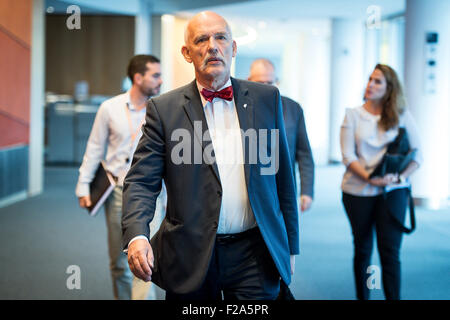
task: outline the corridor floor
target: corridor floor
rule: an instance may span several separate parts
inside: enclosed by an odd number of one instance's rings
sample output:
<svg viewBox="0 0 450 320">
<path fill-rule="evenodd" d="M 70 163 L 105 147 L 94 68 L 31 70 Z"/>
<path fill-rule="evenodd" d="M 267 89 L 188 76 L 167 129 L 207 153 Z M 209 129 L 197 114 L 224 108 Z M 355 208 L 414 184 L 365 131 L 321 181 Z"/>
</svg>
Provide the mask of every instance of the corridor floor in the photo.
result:
<svg viewBox="0 0 450 320">
<path fill-rule="evenodd" d="M 108 263 L 105 220 L 103 212 L 92 218 L 79 207 L 74 192 L 78 172 L 76 168 L 47 167 L 45 171 L 45 190 L 43 194 L 0 209 L 0 241 L 2 248 L 0 252 L 0 299 L 113 299 Z M 343 166 L 317 167 L 316 176 L 315 200 L 311 210 L 300 216 L 300 254 L 296 261 L 296 267 L 291 289 L 297 299 L 318 300 L 348 300 L 355 299 L 352 271 L 352 239 L 349 225 L 340 200 L 341 195 L 339 187 L 343 171 Z M 450 210 L 426 210 L 417 208 L 417 229 L 413 234 L 404 236 L 401 255 L 402 265 L 402 299 L 450 299 Z M 72 271 L 71 266 L 80 267 L 80 289 L 70 287 Z M 382 289 L 376 286 L 372 291 L 372 299 L 384 299 Z M 372 262 L 375 267 L 379 265 L 378 254 L 374 251 Z M 162 292 L 158 291 L 158 297 L 163 298 Z"/>
</svg>

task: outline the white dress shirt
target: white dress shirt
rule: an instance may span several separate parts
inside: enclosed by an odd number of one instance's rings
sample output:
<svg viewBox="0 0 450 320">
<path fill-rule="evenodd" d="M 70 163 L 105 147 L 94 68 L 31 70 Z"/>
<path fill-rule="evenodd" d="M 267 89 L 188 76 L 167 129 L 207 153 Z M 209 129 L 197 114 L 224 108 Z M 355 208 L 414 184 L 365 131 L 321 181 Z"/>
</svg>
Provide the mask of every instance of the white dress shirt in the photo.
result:
<svg viewBox="0 0 450 320">
<path fill-rule="evenodd" d="M 346 109 L 345 117 L 341 127 L 340 139 L 343 162 L 347 167 L 354 161 L 358 161 L 369 173 L 373 171 L 382 159 L 387 149 L 387 145 L 397 137 L 399 127 L 405 127 L 411 148 L 417 148 L 414 160 L 421 165 L 422 159 L 419 136 L 416 124 L 409 111 L 405 110 L 400 116 L 398 126 L 387 131 L 382 130 L 378 125 L 381 116 L 372 114 L 366 110 L 362 105 L 358 107 Z M 341 185 L 343 191 L 349 194 L 359 196 L 375 196 L 383 193 L 383 188 L 372 185 L 362 179 L 353 172 L 347 168 Z M 386 187 L 386 191 L 410 186 L 409 178 L 405 183 L 390 185 Z"/>
<path fill-rule="evenodd" d="M 142 133 L 140 128 L 145 120 L 146 107 L 138 110 L 131 104 L 129 90 L 128 92 L 118 95 L 102 103 L 97 112 L 95 119 L 88 141 L 82 164 L 79 170 L 79 177 L 76 189 L 76 195 L 79 197 L 90 195 L 89 184 L 93 180 L 97 168 L 101 160 L 103 160 L 106 151 L 105 163 L 106 169 L 118 178 L 118 186 L 123 185 L 123 180 L 130 166 L 132 156 Z M 137 134 L 133 142 L 132 139 L 132 134 Z M 127 108 L 129 112 L 130 122 L 127 112 Z"/>
<path fill-rule="evenodd" d="M 243 148 L 239 121 L 234 100 L 229 101 L 215 97 L 212 102 L 207 101 L 201 94 L 203 87 L 197 81 L 197 86 L 199 91 L 214 151 L 217 166 L 222 187 L 222 200 L 218 228 L 217 233 L 222 234 L 243 232 L 256 226 L 256 222 L 249 201 L 245 178 Z M 218 91 L 231 85 L 231 79 L 221 88 Z"/>
<path fill-rule="evenodd" d="M 249 202 L 245 178 L 243 152 L 240 127 L 234 100 L 229 101 L 218 98 L 214 98 L 212 103 L 206 100 L 201 94 L 203 87 L 197 81 L 197 85 L 201 99 L 214 151 L 217 166 L 222 187 L 222 200 L 217 233 L 222 234 L 237 233 L 245 231 L 256 226 L 256 221 Z M 149 239 L 144 235 L 138 235 L 130 240 L 129 245 L 134 241 L 138 239 Z M 229 80 L 220 90 L 231 85 L 231 80 Z M 126 248 L 123 252 L 127 252 Z"/>
</svg>

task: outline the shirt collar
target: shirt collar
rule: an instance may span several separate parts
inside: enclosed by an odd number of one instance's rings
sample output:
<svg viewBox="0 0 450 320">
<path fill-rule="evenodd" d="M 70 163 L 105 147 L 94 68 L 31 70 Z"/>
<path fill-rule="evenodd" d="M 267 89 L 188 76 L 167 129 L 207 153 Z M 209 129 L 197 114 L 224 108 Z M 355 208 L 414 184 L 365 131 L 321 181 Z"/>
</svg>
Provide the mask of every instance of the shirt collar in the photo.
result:
<svg viewBox="0 0 450 320">
<path fill-rule="evenodd" d="M 359 109 L 360 114 L 363 119 L 367 120 L 378 121 L 381 117 L 381 115 L 375 115 L 371 113 L 364 108 L 364 105 L 361 105 Z"/>
<path fill-rule="evenodd" d="M 130 90 L 129 90 L 124 93 L 125 103 L 126 101 L 126 106 L 127 106 L 129 110 L 135 111 L 135 108 L 131 102 L 130 95 Z"/>
<path fill-rule="evenodd" d="M 204 87 L 196 80 L 196 83 L 199 93 L 202 103 L 202 106 L 205 107 L 208 102 L 203 96 L 201 93 L 201 92 Z M 227 82 L 226 82 L 224 86 L 223 86 L 218 90 L 216 91 L 219 91 L 227 87 L 232 85 L 231 82 L 231 78 L 229 78 Z"/>
<path fill-rule="evenodd" d="M 130 90 L 129 90 L 124 93 L 124 97 L 125 99 L 126 105 L 130 111 L 137 111 L 137 110 L 133 104 L 131 102 L 130 94 Z M 146 108 L 145 108 L 143 108 L 139 111 L 146 110 Z"/>
</svg>

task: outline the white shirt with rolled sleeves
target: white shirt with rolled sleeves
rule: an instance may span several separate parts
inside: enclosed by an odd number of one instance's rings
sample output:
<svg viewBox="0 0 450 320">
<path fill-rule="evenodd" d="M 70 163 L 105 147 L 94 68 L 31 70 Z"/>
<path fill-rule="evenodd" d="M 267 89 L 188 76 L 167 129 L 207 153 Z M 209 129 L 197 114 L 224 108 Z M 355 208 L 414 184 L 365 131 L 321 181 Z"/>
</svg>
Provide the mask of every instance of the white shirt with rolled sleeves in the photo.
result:
<svg viewBox="0 0 450 320">
<path fill-rule="evenodd" d="M 347 168 L 354 161 L 358 161 L 369 173 L 372 172 L 381 160 L 387 149 L 388 143 L 394 140 L 398 133 L 398 127 L 405 127 L 411 148 L 416 148 L 417 150 L 414 160 L 420 165 L 423 161 L 418 130 L 415 122 L 409 111 L 405 110 L 400 116 L 398 126 L 387 131 L 380 129 L 378 125 L 381 116 L 369 113 L 362 105 L 358 107 L 346 109 L 345 117 L 341 127 L 340 138 L 341 150 L 344 164 Z M 383 188 L 372 185 L 362 179 L 350 170 L 346 169 L 341 187 L 343 192 L 357 196 L 375 196 L 383 193 Z M 404 183 L 386 186 L 386 191 L 410 186 L 410 182 L 408 178 Z"/>
<path fill-rule="evenodd" d="M 205 99 L 201 94 L 203 88 L 197 81 L 197 86 L 199 91 L 213 146 L 223 192 L 222 195 L 222 202 L 217 233 L 221 234 L 226 233 L 237 233 L 245 231 L 256 226 L 256 221 L 249 202 L 245 179 L 243 152 L 239 121 L 234 100 L 229 101 L 217 98 L 210 102 Z M 138 239 L 149 239 L 144 235 L 139 235 L 130 240 L 129 245 L 134 241 Z M 229 80 L 220 90 L 231 85 L 231 80 Z"/>
<path fill-rule="evenodd" d="M 102 103 L 97 112 L 95 119 L 88 141 L 82 164 L 79 170 L 79 177 L 75 192 L 78 197 L 86 196 L 90 194 L 89 185 L 93 179 L 97 168 L 101 160 L 105 159 L 106 169 L 118 178 L 118 186 L 123 185 L 124 178 L 131 164 L 126 160 L 131 158 L 141 134 L 140 126 L 145 120 L 145 108 L 138 110 L 134 108 L 130 101 L 130 94 L 127 92 L 109 99 Z M 128 108 L 131 122 L 131 129 L 128 119 L 126 108 Z M 138 132 L 133 143 L 132 141 L 132 134 Z"/>
</svg>

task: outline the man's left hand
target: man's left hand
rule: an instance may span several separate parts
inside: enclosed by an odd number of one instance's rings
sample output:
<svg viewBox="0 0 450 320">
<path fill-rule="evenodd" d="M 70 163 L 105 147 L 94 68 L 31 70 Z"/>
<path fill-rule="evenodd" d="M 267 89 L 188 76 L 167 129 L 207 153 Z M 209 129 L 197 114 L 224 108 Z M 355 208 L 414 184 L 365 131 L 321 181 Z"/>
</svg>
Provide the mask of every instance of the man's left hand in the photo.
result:
<svg viewBox="0 0 450 320">
<path fill-rule="evenodd" d="M 302 212 L 309 210 L 312 204 L 313 200 L 310 196 L 306 195 L 301 195 L 300 200 L 300 207 Z"/>
</svg>

